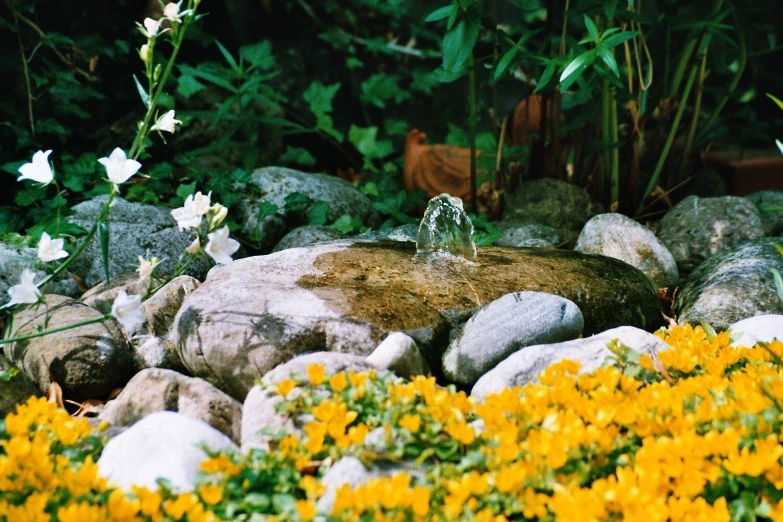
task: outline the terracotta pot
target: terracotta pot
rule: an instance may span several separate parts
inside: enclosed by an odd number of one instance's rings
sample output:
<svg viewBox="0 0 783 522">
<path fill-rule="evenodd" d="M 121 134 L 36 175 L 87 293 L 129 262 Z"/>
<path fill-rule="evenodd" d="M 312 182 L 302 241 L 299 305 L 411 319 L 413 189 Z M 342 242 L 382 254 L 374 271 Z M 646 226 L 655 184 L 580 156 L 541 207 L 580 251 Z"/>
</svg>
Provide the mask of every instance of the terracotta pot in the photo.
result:
<svg viewBox="0 0 783 522">
<path fill-rule="evenodd" d="M 767 149 L 746 149 L 738 147 L 732 147 L 724 149 L 710 151 L 705 158 L 705 164 L 716 171 L 726 180 L 730 195 L 745 196 L 763 190 L 778 190 L 783 191 L 783 157 L 778 149 L 774 147 Z"/>
</svg>

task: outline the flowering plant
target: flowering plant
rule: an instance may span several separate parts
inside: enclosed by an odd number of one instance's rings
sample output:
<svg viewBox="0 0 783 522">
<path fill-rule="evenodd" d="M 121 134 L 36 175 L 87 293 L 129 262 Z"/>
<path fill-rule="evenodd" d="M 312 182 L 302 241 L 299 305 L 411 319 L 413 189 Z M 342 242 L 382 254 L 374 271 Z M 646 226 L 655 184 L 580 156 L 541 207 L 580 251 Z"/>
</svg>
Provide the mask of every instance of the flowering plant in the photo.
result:
<svg viewBox="0 0 783 522">
<path fill-rule="evenodd" d="M 101 448 L 88 444 L 86 424 L 34 398 L 0 426 L 0 490 L 13 492 L 0 501 L 0 522 L 10 522 L 15 514 L 37 513 L 37 520 L 55 520 L 54 514 L 78 509 L 101 514 L 119 505 L 133 513 L 122 520 L 187 520 L 212 520 L 254 520 L 270 522 L 481 521 L 629 520 L 676 521 L 783 520 L 783 343 L 776 341 L 749 347 L 731 345 L 729 331 L 711 336 L 702 327 L 678 326 L 657 333 L 672 349 L 659 354 L 659 360 L 631 356 L 615 342 L 616 361 L 589 374 L 578 374 L 578 362 L 564 361 L 548 369 L 537 382 L 489 396 L 482 404 L 420 375 L 408 383 L 389 374 L 343 372 L 328 376 L 321 365 L 310 365 L 306 375 L 293 375 L 273 385 L 281 413 L 301 422 L 301 433 L 276 433 L 268 450 L 213 453 L 200 465 L 204 474 L 193 493 L 176 499 L 166 490 L 119 495 L 94 475 L 94 459 Z M 374 469 L 390 469 L 356 486 L 331 482 L 334 503 L 321 504 L 330 491 L 322 478 L 334 462 L 349 454 Z M 50 489 L 30 487 L 44 476 Z M 70 494 L 60 494 L 58 488 L 78 488 Z M 64 480 L 78 475 L 85 480 Z"/>
<path fill-rule="evenodd" d="M 136 85 L 146 110 L 143 120 L 139 122 L 136 136 L 128 152 L 117 146 L 108 156 L 96 160 L 105 168 L 107 180 L 110 184 L 110 193 L 93 227 L 72 253 L 66 251 L 63 237 L 54 239 L 46 232 L 42 233 L 38 246 L 38 259 L 43 265 L 59 262 L 47 276 L 38 281 L 34 272 L 28 268 L 24 270 L 18 283 L 8 290 L 10 300 L 0 308 L 11 312 L 20 305 L 45 304 L 41 288 L 66 269 L 71 262 L 80 255 L 97 234 L 100 240 L 106 280 L 109 279 L 108 261 L 109 231 L 108 217 L 115 197 L 120 193 L 121 187 L 144 168 L 138 160 L 144 152 L 150 131 L 174 133 L 180 122 L 172 109 L 159 115 L 157 107 L 189 25 L 200 17 L 195 13 L 201 0 L 187 0 L 187 8 L 182 10 L 182 2 L 166 4 L 161 20 L 146 19 L 138 27 L 147 40 L 138 52 L 145 68 L 146 88 L 136 79 Z M 227 211 L 221 204 L 211 202 L 211 196 L 197 193 L 195 197 L 190 195 L 183 208 L 171 212 L 181 230 L 194 230 L 194 241 L 179 258 L 172 274 L 165 278 L 156 277 L 156 268 L 160 261 L 154 257 L 148 260 L 140 256 L 138 272 L 141 280 L 150 282 L 143 296 L 129 296 L 123 291 L 117 298 L 110 313 L 90 320 L 23 336 L 0 339 L 0 345 L 28 339 L 112 318 L 116 319 L 128 333 L 135 333 L 143 323 L 141 302 L 153 294 L 169 281 L 185 272 L 196 259 L 208 254 L 217 264 L 229 264 L 240 243 L 230 238 L 228 227 L 218 228 L 226 217 Z M 45 186 L 53 183 L 60 193 L 53 167 L 49 160 L 52 150 L 35 152 L 31 162 L 19 167 L 19 181 L 30 180 Z M 166 37 L 174 49 L 165 65 L 154 60 L 156 44 Z M 207 225 L 201 227 L 205 216 Z"/>
</svg>

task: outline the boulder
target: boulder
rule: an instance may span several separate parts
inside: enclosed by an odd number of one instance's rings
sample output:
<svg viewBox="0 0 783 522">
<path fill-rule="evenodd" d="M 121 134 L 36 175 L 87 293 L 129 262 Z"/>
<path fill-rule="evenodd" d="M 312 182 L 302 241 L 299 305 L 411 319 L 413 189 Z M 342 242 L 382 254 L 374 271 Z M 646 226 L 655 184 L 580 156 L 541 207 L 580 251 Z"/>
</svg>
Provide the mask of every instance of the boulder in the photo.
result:
<svg viewBox="0 0 783 522">
<path fill-rule="evenodd" d="M 172 273 L 177 259 L 191 242 L 191 235 L 187 232 L 180 232 L 169 210 L 148 204 L 129 202 L 119 197 L 115 197 L 107 222 L 110 232 L 110 249 L 109 268 L 110 276 L 131 272 L 137 267 L 139 256 L 155 256 L 163 260 L 158 269 L 158 273 Z M 100 246 L 97 234 L 84 251 L 70 266 L 70 270 L 83 279 L 88 286 L 93 286 L 105 279 Z M 108 196 L 104 195 L 81 203 L 73 207 L 73 215 L 68 217 L 68 221 L 86 229 L 90 229 L 100 214 Z M 204 277 L 210 265 L 209 259 L 205 257 L 189 266 L 187 274 L 200 279 Z"/>
<path fill-rule="evenodd" d="M 185 366 L 194 375 L 205 379 L 242 401 L 258 376 L 302 353 L 313 351 L 334 351 L 367 356 L 392 332 L 401 331 L 414 338 L 433 372 L 437 373 L 453 322 L 461 325 L 474 310 L 506 294 L 526 290 L 555 294 L 573 301 L 583 313 L 586 335 L 624 324 L 655 330 L 662 322 L 656 290 L 645 275 L 627 264 L 611 258 L 557 250 L 482 248 L 474 262 L 458 259 L 433 259 L 415 255 L 415 244 L 396 242 L 339 241 L 245 259 L 211 272 L 206 282 L 187 297 L 175 320 L 172 339 Z"/>
<path fill-rule="evenodd" d="M 270 251 L 291 228 L 286 219 L 288 213 L 285 207 L 285 198 L 292 193 L 300 193 L 315 201 L 322 201 L 329 204 L 327 219 L 332 222 L 346 213 L 363 220 L 374 217 L 376 213 L 370 200 L 348 182 L 339 178 L 322 174 L 305 173 L 283 167 L 266 167 L 253 171 L 249 184 L 237 184 L 237 191 L 243 195 L 237 206 L 238 216 L 242 234 L 252 238 L 260 238 L 262 251 Z M 259 212 L 264 201 L 276 205 L 278 211 L 274 214 L 259 220 Z"/>
<path fill-rule="evenodd" d="M 449 381 L 465 385 L 472 385 L 484 374 L 513 353 L 530 345 L 555 343 L 576 338 L 581 335 L 584 325 L 583 317 L 578 307 L 569 300 L 555 295 L 525 291 L 505 295 L 481 308 L 468 320 L 461 332 L 450 344 L 443 357 L 443 373 Z"/>
<path fill-rule="evenodd" d="M 236 449 L 229 438 L 203 421 L 179 413 L 160 411 L 146 417 L 110 440 L 106 445 L 97 463 L 100 476 L 128 491 L 133 485 L 156 490 L 158 486 L 156 481 L 160 478 L 168 480 L 175 492 L 188 492 L 194 489 L 201 464 L 208 456 L 201 445 L 206 445 L 211 451 L 230 450 Z"/>
<path fill-rule="evenodd" d="M 17 405 L 24 403 L 31 397 L 35 397 L 40 396 L 40 390 L 27 377 L 23 372 L 11 364 L 5 356 L 0 353 L 0 419 L 4 418 L 15 410 Z"/>
<path fill-rule="evenodd" d="M 260 383 L 251 388 L 243 404 L 241 438 L 242 451 L 246 452 L 252 448 L 267 449 L 270 441 L 269 432 L 275 433 L 282 430 L 288 433 L 301 434 L 301 430 L 306 422 L 302 419 L 310 412 L 303 412 L 299 416 L 280 415 L 275 407 L 284 399 L 275 391 L 276 384 L 294 375 L 306 379 L 308 366 L 312 364 L 321 364 L 324 368 L 326 376 L 345 371 L 363 372 L 376 368 L 363 358 L 348 354 L 328 352 L 317 352 L 297 357 L 275 368 L 262 377 Z"/>
<path fill-rule="evenodd" d="M 576 251 L 602 255 L 623 261 L 637 268 L 650 278 L 657 288 L 675 288 L 679 280 L 677 264 L 671 253 L 648 228 L 621 214 L 611 213 L 595 216 L 585 225 L 577 240 Z"/>
<path fill-rule="evenodd" d="M 727 329 L 732 323 L 758 315 L 783 313 L 783 301 L 777 293 L 771 269 L 775 269 L 783 274 L 783 256 L 776 250 L 775 245 L 781 243 L 781 239 L 769 238 L 760 238 L 722 250 L 697 267 L 680 288 L 674 304 L 674 308 L 680 323 L 691 323 L 698 324 L 705 320 L 717 330 Z"/>
<path fill-rule="evenodd" d="M 308 246 L 318 243 L 342 238 L 343 234 L 332 228 L 320 225 L 308 225 L 296 228 L 284 236 L 274 248 L 273 252 L 294 248 Z"/>
<path fill-rule="evenodd" d="M 133 363 L 125 337 L 114 319 L 109 319 L 101 323 L 94 323 L 23 341 L 3 345 L 5 356 L 22 371 L 45 393 L 53 379 L 60 385 L 66 398 L 76 401 L 105 398 L 111 390 L 123 386 L 133 374 Z M 45 295 L 49 313 L 48 329 L 54 329 L 98 318 L 103 314 L 88 306 L 65 296 Z M 11 337 L 22 336 L 38 332 L 38 328 L 43 328 L 46 318 L 46 307 L 39 306 L 23 308 L 15 315 Z"/>
<path fill-rule="evenodd" d="M 417 375 L 430 375 L 429 366 L 420 351 L 414 339 L 401 332 L 393 332 L 381 342 L 378 346 L 365 360 L 376 367 L 392 371 L 395 375 L 405 378 L 411 378 Z"/>
<path fill-rule="evenodd" d="M 763 228 L 765 236 L 775 236 L 783 234 L 783 191 L 764 190 L 750 195 L 745 198 L 749 200 L 756 206 L 760 213 Z"/>
<path fill-rule="evenodd" d="M 612 353 L 606 346 L 615 339 L 621 343 L 639 353 L 656 358 L 658 353 L 668 349 L 668 345 L 658 337 L 637 328 L 626 326 L 612 329 L 590 337 L 560 343 L 529 346 L 517 351 L 481 377 L 472 388 L 471 396 L 480 402 L 490 394 L 499 392 L 505 388 L 511 388 L 533 382 L 549 367 L 564 360 L 578 361 L 580 364 L 579 373 L 588 373 L 600 368 Z"/>
<path fill-rule="evenodd" d="M 563 181 L 548 178 L 520 184 L 516 191 L 508 198 L 503 216 L 504 220 L 542 224 L 559 230 L 561 240 L 568 240 L 572 234 L 574 238 L 590 218 L 604 211 L 600 203 L 594 202 L 585 191 L 574 185 Z"/>
<path fill-rule="evenodd" d="M 149 368 L 157 368 L 173 370 L 183 374 L 187 371 L 177 353 L 174 344 L 167 338 L 145 335 L 134 336 L 131 345 L 135 371 L 140 371 Z"/>
<path fill-rule="evenodd" d="M 674 257 L 681 273 L 687 273 L 721 249 L 763 236 L 764 232 L 760 215 L 754 204 L 744 198 L 729 196 L 713 198 L 700 198 L 696 196 L 689 196 L 681 201 L 665 214 L 659 225 L 658 236 Z"/>
<path fill-rule="evenodd" d="M 768 343 L 777 340 L 783 342 L 783 315 L 767 314 L 756 316 L 741 320 L 730 325 L 732 340 L 732 345 L 751 347 L 760 342 Z"/>
<path fill-rule="evenodd" d="M 560 236 L 557 229 L 550 226 L 533 223 L 522 223 L 514 221 L 501 221 L 493 225 L 503 234 L 493 244 L 497 246 L 514 247 L 557 247 L 560 243 Z"/>
<path fill-rule="evenodd" d="M 108 402 L 99 416 L 100 420 L 116 426 L 130 426 L 151 414 L 160 411 L 169 411 L 178 412 L 186 416 L 203 421 L 238 443 L 240 439 L 242 408 L 241 403 L 222 392 L 209 383 L 201 379 L 188 377 L 171 370 L 152 368 L 141 371 L 135 375 L 116 398 Z"/>
</svg>

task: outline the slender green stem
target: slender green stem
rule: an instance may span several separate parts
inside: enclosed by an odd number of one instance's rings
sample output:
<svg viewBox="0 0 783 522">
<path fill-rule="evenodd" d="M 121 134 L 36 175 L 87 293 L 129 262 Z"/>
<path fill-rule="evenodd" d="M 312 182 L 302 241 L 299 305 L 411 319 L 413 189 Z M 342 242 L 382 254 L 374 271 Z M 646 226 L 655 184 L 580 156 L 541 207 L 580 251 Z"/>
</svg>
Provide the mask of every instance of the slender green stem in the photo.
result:
<svg viewBox="0 0 783 522">
<path fill-rule="evenodd" d="M 478 214 L 477 189 L 477 175 L 476 152 L 476 115 L 477 111 L 476 102 L 476 83 L 475 62 L 472 54 L 471 54 L 469 66 L 469 104 L 470 118 L 469 122 L 470 136 L 470 178 L 471 208 L 474 213 Z"/>
<path fill-rule="evenodd" d="M 45 330 L 31 334 L 3 339 L 0 340 L 0 345 L 23 341 L 59 332 L 64 331 L 83 326 L 96 323 L 103 322 L 111 318 L 111 314 L 107 314 L 100 317 L 95 318 L 68 325 L 61 327 Z"/>
<path fill-rule="evenodd" d="M 142 298 L 142 302 L 156 293 L 167 284 L 177 277 L 183 275 L 187 269 L 194 261 L 201 256 L 196 255 L 192 255 L 183 265 L 178 268 L 162 282 L 155 286 L 150 285 L 150 287 L 147 291 Z"/>
<path fill-rule="evenodd" d="M 148 108 L 141 126 L 131 147 L 129 157 L 133 159 L 137 159 L 144 149 L 144 142 L 149 131 L 151 121 L 161 95 L 175 63 L 179 51 L 188 25 L 191 19 L 189 16 L 182 22 L 182 26 L 177 30 L 177 39 L 173 46 L 172 54 L 168 61 L 163 73 L 158 80 L 156 91 L 150 101 Z"/>
<path fill-rule="evenodd" d="M 703 91 L 704 81 L 706 77 L 706 66 L 708 51 L 706 47 L 700 54 L 699 66 L 693 65 L 698 68 L 696 90 L 692 116 L 687 135 L 681 160 L 679 173 L 681 179 L 685 175 L 689 162 L 698 123 L 700 113 Z"/>
<path fill-rule="evenodd" d="M 668 135 L 665 145 L 656 165 L 655 169 L 642 197 L 637 213 L 641 212 L 643 204 L 652 191 L 657 183 L 659 177 L 670 151 L 676 135 L 692 88 L 699 68 L 692 68 L 691 72 L 686 83 L 685 89 L 676 114 Z"/>
<path fill-rule="evenodd" d="M 669 97 L 675 97 L 679 91 L 680 86 L 689 62 L 698 42 L 698 38 L 695 37 L 687 42 L 681 53 L 676 67 L 674 76 L 670 85 L 669 92 Z"/>
</svg>

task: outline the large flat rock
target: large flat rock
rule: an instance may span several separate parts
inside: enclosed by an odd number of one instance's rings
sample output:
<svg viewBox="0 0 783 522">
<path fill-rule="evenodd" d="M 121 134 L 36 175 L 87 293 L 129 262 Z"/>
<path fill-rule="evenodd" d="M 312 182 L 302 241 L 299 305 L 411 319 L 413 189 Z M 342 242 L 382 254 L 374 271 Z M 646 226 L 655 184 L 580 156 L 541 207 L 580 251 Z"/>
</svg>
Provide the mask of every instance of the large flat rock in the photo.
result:
<svg viewBox="0 0 783 522">
<path fill-rule="evenodd" d="M 610 258 L 567 251 L 489 247 L 480 249 L 476 261 L 417 258 L 413 243 L 340 241 L 239 260 L 231 265 L 213 270 L 204 284 L 186 298 L 176 318 L 173 330 L 177 350 L 188 370 L 242 401 L 256 378 L 298 354 L 315 351 L 336 351 L 368 356 L 390 332 L 401 331 L 413 337 L 436 374 L 453 328 L 462 324 L 477 309 L 506 294 L 523 290 L 551 293 L 572 300 L 583 313 L 585 336 L 625 324 L 649 330 L 659 327 L 662 318 L 655 289 L 646 276 L 629 264 Z"/>
</svg>

